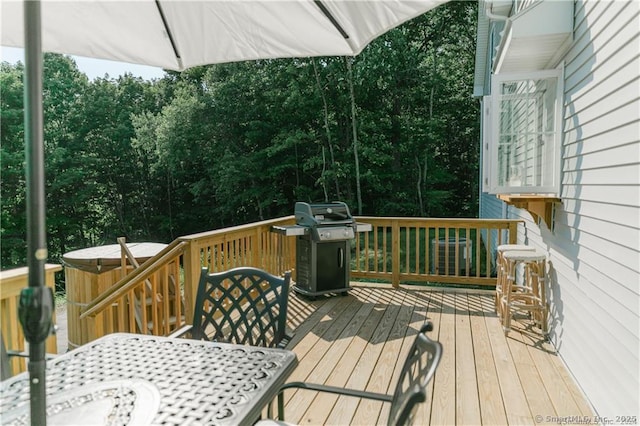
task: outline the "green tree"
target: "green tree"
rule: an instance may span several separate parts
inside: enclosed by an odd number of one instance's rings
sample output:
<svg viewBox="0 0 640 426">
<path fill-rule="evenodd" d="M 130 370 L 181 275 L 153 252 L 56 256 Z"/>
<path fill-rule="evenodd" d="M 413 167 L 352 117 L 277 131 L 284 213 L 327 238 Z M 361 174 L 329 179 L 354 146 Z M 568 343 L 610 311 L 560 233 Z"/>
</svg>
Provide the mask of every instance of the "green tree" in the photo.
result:
<svg viewBox="0 0 640 426">
<path fill-rule="evenodd" d="M 391 216 L 473 216 L 477 214 L 478 104 L 470 97 L 474 62 L 476 2 L 449 2 L 381 36 L 354 58 L 328 57 L 252 61 L 198 67 L 182 72 L 168 71 L 163 79 L 149 82 L 129 76 L 88 81 L 69 57 L 45 54 L 44 98 L 49 248 L 53 261 L 65 251 L 114 241 L 121 234 L 131 240 L 169 241 L 181 235 L 290 214 L 296 201 L 347 201 L 354 213 Z M 24 260 L 24 158 L 22 112 L 22 66 L 2 65 L 2 147 L 2 265 L 18 265 Z"/>
<path fill-rule="evenodd" d="M 24 140 L 23 89 L 22 77 L 24 69 L 21 63 L 14 65 L 3 62 L 0 66 L 0 130 L 1 140 L 0 149 L 1 177 L 2 185 L 0 195 L 0 216 L 1 250 L 0 267 L 4 269 L 15 266 L 26 264 L 26 247 L 25 162 Z"/>
<path fill-rule="evenodd" d="M 82 139 L 91 161 L 91 170 L 97 184 L 93 191 L 100 201 L 100 209 L 93 212 L 99 215 L 98 220 L 103 223 L 101 231 L 93 237 L 99 239 L 113 240 L 118 236 L 125 236 L 129 239 L 137 239 L 149 234 L 150 230 L 144 216 L 147 211 L 145 193 L 148 188 L 147 174 L 138 153 L 131 144 L 135 134 L 132 116 L 157 109 L 157 94 L 150 83 L 129 75 L 125 75 L 114 79 L 96 79 L 86 91 Z"/>
</svg>

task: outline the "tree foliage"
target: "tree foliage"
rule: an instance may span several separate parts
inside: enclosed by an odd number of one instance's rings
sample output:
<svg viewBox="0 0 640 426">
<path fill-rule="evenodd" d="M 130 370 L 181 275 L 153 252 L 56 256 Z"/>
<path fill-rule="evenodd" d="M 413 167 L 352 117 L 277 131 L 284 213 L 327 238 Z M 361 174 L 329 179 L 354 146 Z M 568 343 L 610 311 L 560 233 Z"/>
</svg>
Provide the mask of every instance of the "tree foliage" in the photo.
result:
<svg viewBox="0 0 640 426">
<path fill-rule="evenodd" d="M 383 216 L 467 217 L 476 215 L 478 155 L 478 103 L 471 98 L 473 78 L 476 2 L 450 2 L 381 36 L 355 58 L 329 57 L 263 60 L 198 67 L 180 73 L 167 71 L 164 78 L 149 82 L 129 75 L 89 81 L 68 56 L 45 54 L 44 101 L 47 197 L 47 227 L 50 257 L 54 262 L 68 250 L 113 242 L 118 235 L 133 241 L 170 241 L 181 235 L 292 214 L 294 202 L 346 201 L 354 213 Z M 24 131 L 22 113 L 22 65 L 1 64 L 2 197 L 2 268 L 24 264 L 25 236 Z"/>
</svg>

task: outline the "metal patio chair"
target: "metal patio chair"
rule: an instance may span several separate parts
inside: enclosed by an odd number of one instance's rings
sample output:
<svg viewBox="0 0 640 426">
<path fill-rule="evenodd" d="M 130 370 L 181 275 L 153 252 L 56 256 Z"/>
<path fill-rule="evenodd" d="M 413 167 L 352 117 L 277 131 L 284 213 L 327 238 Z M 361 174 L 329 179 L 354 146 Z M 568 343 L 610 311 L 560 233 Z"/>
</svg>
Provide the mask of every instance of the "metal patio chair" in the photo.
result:
<svg viewBox="0 0 640 426">
<path fill-rule="evenodd" d="M 180 337 L 187 336 L 193 339 L 235 343 L 266 347 L 284 347 L 290 339 L 286 332 L 286 324 L 290 277 L 290 272 L 286 272 L 283 277 L 274 276 L 263 270 L 251 267 L 240 267 L 218 273 L 209 273 L 206 267 L 202 269 L 199 282 L 192 324 L 185 326 L 173 333 L 168 337 Z"/>
<path fill-rule="evenodd" d="M 427 386 L 434 374 L 442 356 L 442 346 L 439 342 L 431 340 L 425 333 L 433 330 L 433 324 L 428 322 L 423 325 L 410 350 L 405 361 L 393 395 L 309 383 L 301 382 L 292 382 L 284 385 L 278 396 L 278 420 L 267 419 L 258 422 L 256 426 L 287 425 L 284 421 L 284 399 L 283 392 L 287 389 L 297 388 L 375 400 L 392 403 L 386 425 L 408 425 L 412 424 L 416 410 L 419 404 L 426 401 Z"/>
</svg>

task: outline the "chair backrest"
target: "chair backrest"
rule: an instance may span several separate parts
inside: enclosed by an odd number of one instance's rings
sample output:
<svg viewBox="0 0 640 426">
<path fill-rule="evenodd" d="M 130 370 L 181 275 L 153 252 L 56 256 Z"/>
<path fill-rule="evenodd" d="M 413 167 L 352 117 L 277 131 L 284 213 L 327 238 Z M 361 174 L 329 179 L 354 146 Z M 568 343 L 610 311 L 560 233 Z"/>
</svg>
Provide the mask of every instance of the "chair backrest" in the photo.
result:
<svg viewBox="0 0 640 426">
<path fill-rule="evenodd" d="M 442 345 L 426 336 L 427 332 L 433 329 L 432 323 L 427 322 L 422 327 L 409 351 L 401 372 L 393 397 L 387 424 L 391 426 L 412 424 L 414 415 L 418 404 L 426 401 L 427 386 L 434 374 L 442 356 Z"/>
<path fill-rule="evenodd" d="M 218 341 L 266 347 L 275 347 L 285 338 L 285 331 L 290 279 L 290 273 L 286 272 L 283 278 L 272 275 L 262 270 L 251 267 L 241 267 L 218 273 L 209 273 L 205 267 L 201 273 L 196 300 L 192 333 L 192 339 Z"/>
</svg>

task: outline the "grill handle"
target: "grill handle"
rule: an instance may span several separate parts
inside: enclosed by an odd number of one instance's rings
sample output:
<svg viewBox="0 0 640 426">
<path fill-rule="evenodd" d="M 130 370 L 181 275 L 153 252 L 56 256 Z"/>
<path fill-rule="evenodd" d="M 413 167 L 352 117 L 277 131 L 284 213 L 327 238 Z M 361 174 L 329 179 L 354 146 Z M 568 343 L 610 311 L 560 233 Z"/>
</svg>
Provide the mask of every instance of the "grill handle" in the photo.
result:
<svg viewBox="0 0 640 426">
<path fill-rule="evenodd" d="M 342 248 L 338 248 L 338 264 L 340 269 L 344 268 L 344 249 Z"/>
</svg>

